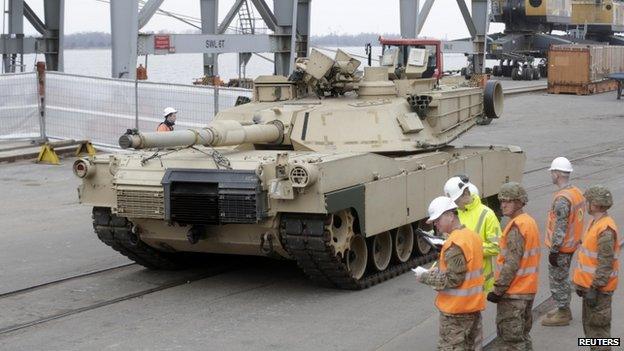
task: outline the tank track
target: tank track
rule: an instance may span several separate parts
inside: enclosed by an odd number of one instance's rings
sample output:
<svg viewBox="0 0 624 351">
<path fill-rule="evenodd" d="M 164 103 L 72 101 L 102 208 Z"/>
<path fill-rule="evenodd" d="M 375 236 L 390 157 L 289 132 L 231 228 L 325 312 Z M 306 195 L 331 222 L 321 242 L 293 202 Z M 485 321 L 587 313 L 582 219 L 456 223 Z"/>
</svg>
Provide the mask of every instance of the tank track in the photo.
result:
<svg viewBox="0 0 624 351">
<path fill-rule="evenodd" d="M 313 282 L 323 286 L 343 289 L 358 290 L 364 289 L 395 277 L 419 265 L 423 265 L 436 259 L 438 253 L 434 251 L 422 256 L 416 256 L 403 263 L 393 263 L 384 271 L 373 273 L 368 273 L 359 280 L 354 279 L 349 272 L 345 263 L 336 256 L 333 247 L 330 243 L 330 234 L 325 229 L 326 216 L 297 214 L 295 215 L 282 215 L 280 228 L 282 244 L 289 254 L 294 257 L 298 265 Z"/>
<path fill-rule="evenodd" d="M 117 216 L 111 213 L 110 208 L 104 207 L 94 207 L 92 215 L 94 230 L 100 240 L 104 243 L 131 260 L 149 269 L 166 270 L 176 270 L 185 268 L 184 264 L 169 253 L 158 251 L 144 243 L 137 238 L 133 238 L 132 228 L 132 224 L 127 218 Z"/>
</svg>

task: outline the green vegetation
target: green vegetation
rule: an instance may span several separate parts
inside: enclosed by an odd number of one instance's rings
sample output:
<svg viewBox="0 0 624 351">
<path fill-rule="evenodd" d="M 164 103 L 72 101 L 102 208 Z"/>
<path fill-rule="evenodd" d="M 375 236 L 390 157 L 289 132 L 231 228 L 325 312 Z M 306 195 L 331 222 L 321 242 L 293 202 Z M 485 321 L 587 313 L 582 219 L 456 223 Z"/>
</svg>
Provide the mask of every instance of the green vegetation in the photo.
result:
<svg viewBox="0 0 624 351">
<path fill-rule="evenodd" d="M 84 32 L 66 35 L 65 34 L 64 41 L 64 47 L 67 49 L 90 48 L 109 48 L 111 45 L 111 34 L 102 32 Z"/>
</svg>

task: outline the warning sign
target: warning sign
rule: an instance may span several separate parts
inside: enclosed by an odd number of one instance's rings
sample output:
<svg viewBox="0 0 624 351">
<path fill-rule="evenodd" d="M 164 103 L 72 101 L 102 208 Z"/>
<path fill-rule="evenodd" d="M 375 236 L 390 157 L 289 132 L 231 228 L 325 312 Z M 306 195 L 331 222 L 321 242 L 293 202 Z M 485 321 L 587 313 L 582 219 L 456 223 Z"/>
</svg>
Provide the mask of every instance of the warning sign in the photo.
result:
<svg viewBox="0 0 624 351">
<path fill-rule="evenodd" d="M 159 50 L 169 50 L 170 48 L 170 36 L 168 35 L 155 35 L 154 38 L 154 49 Z"/>
</svg>

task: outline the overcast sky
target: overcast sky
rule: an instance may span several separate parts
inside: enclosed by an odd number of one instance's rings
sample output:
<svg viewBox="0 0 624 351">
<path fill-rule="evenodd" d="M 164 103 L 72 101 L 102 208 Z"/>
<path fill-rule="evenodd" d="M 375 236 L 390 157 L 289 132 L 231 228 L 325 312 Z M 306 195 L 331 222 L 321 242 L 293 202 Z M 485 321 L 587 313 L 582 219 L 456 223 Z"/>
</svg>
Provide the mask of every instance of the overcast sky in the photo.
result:
<svg viewBox="0 0 624 351">
<path fill-rule="evenodd" d="M 322 35 L 331 33 L 352 34 L 363 32 L 386 33 L 400 33 L 399 12 L 399 0 L 311 0 L 311 29 L 312 35 Z M 110 32 L 109 4 L 94 0 L 65 0 L 65 30 L 67 34 L 79 32 L 92 31 Z M 462 19 L 455 0 L 437 0 L 423 28 L 421 35 L 445 39 L 451 39 L 468 36 L 468 32 Z M 170 17 L 157 15 L 142 29 L 146 31 L 164 31 L 180 32 L 194 28 Z M 165 0 L 161 9 L 191 16 L 199 17 L 199 0 Z M 220 20 L 224 17 L 234 0 L 219 0 L 219 14 Z M 42 18 L 43 0 L 27 0 L 27 2 Z M 24 20 L 26 33 L 31 35 L 36 33 L 27 20 Z M 490 31 L 500 31 L 503 27 L 498 24 L 493 24 Z M 270 7 L 273 1 L 268 0 Z M 469 7 L 471 0 L 467 0 Z"/>
</svg>

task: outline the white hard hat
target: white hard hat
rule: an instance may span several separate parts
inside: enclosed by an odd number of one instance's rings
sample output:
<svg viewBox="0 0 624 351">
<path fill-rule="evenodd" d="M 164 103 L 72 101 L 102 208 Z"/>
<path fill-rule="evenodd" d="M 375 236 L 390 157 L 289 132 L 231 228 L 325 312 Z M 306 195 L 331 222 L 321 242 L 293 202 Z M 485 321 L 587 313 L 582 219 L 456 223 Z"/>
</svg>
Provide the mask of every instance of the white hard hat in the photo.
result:
<svg viewBox="0 0 624 351">
<path fill-rule="evenodd" d="M 444 191 L 445 195 L 455 201 L 462 195 L 465 189 L 469 187 L 470 182 L 466 182 L 461 179 L 461 177 L 455 176 L 448 179 L 444 186 Z"/>
<path fill-rule="evenodd" d="M 557 157 L 552 161 L 550 169 L 551 171 L 555 170 L 569 173 L 573 171 L 572 165 L 568 159 L 564 157 Z"/>
<path fill-rule="evenodd" d="M 429 216 L 427 223 L 431 223 L 442 215 L 444 212 L 458 208 L 454 201 L 450 198 L 445 196 L 441 196 L 434 199 L 430 204 L 428 208 L 428 212 Z"/>
<path fill-rule="evenodd" d="M 163 111 L 163 116 L 166 117 L 170 114 L 175 113 L 177 113 L 177 110 L 171 107 L 166 107 Z"/>
<path fill-rule="evenodd" d="M 473 183 L 469 182 L 468 187 L 470 193 L 478 196 L 479 195 L 479 191 L 478 189 Z"/>
</svg>

